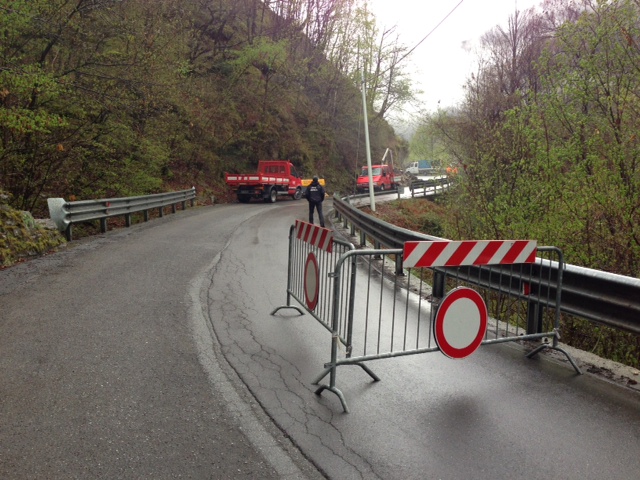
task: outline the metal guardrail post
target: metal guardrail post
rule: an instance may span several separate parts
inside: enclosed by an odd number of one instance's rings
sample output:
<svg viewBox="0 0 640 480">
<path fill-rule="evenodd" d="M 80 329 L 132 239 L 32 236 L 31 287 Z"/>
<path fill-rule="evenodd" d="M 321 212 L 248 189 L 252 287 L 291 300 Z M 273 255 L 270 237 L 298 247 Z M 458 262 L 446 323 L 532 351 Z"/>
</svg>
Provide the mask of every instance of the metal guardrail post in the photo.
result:
<svg viewBox="0 0 640 480">
<path fill-rule="evenodd" d="M 438 270 L 434 270 L 434 277 L 432 290 L 432 294 L 434 298 L 442 298 L 445 296 L 446 282 L 446 272 Z"/>
<path fill-rule="evenodd" d="M 543 313 L 541 308 L 539 302 L 530 300 L 527 305 L 527 323 L 526 334 L 532 334 L 541 333 L 543 329 Z M 539 293 L 539 289 L 537 285 L 531 285 L 529 295 L 531 297 L 537 297 Z"/>
</svg>

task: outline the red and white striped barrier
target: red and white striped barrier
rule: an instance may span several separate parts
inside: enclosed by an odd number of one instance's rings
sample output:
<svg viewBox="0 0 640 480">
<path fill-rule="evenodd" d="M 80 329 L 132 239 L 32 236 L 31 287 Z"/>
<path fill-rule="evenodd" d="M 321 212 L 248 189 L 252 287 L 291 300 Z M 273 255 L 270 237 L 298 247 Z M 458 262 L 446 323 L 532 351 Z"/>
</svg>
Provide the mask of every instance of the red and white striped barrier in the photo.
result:
<svg viewBox="0 0 640 480">
<path fill-rule="evenodd" d="M 408 241 L 404 243 L 403 265 L 408 268 L 444 267 L 465 266 L 500 265 L 523 263 L 534 263 L 537 252 L 537 242 L 529 240 L 495 240 L 477 241 Z"/>
<path fill-rule="evenodd" d="M 300 220 L 296 220 L 295 227 L 295 234 L 298 239 L 310 244 L 331 254 L 333 246 L 333 231 L 329 229 L 317 226 Z"/>
</svg>

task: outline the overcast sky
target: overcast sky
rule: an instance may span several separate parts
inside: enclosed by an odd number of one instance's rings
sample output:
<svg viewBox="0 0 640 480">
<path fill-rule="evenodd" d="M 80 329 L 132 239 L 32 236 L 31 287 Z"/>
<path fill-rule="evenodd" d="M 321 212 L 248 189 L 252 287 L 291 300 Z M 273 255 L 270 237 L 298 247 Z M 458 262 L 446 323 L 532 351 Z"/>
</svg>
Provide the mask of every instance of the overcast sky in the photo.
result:
<svg viewBox="0 0 640 480">
<path fill-rule="evenodd" d="M 481 35 L 497 25 L 506 26 L 509 17 L 517 9 L 523 11 L 535 5 L 539 5 L 542 0 L 392 0 L 369 0 L 379 28 L 397 25 L 401 43 L 412 48 L 446 17 L 443 23 L 423 42 L 419 45 L 410 57 L 409 69 L 414 72 L 413 77 L 418 88 L 424 91 L 422 96 L 423 108 L 432 111 L 437 109 L 439 100 L 441 107 L 453 106 L 462 99 L 462 86 L 473 69 L 474 56 L 472 45 L 477 43 Z"/>
</svg>

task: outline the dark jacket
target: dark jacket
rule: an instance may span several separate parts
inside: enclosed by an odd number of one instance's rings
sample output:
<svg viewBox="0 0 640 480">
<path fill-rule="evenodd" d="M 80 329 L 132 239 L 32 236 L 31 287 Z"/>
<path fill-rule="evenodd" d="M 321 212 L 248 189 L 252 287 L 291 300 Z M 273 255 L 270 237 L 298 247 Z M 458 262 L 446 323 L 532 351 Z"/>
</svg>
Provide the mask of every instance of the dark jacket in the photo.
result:
<svg viewBox="0 0 640 480">
<path fill-rule="evenodd" d="M 319 182 L 314 180 L 307 188 L 305 192 L 305 197 L 308 201 L 312 202 L 317 203 L 323 202 L 325 197 L 325 190 L 323 186 L 319 184 Z"/>
</svg>

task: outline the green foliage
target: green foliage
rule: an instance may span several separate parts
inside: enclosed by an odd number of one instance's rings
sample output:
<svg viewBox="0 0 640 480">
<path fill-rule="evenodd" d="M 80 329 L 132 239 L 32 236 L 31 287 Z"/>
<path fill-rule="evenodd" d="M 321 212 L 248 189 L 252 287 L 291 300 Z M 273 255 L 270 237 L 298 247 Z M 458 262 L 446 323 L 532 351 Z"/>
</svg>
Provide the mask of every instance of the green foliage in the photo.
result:
<svg viewBox="0 0 640 480">
<path fill-rule="evenodd" d="M 413 199 L 401 200 L 376 205 L 376 210 L 375 215 L 381 217 L 386 221 L 394 225 L 414 231 L 422 232 L 432 236 L 443 237 L 443 225 L 448 213 L 442 206 L 437 203 L 422 199 Z"/>
<path fill-rule="evenodd" d="M 575 347 L 593 353 L 597 356 L 610 359 L 617 362 L 637 368 L 640 368 L 640 337 L 635 335 L 585 321 L 580 319 L 566 318 L 563 322 L 563 340 Z"/>
<path fill-rule="evenodd" d="M 450 196 L 452 216 L 447 226 L 449 235 L 467 238 L 534 238 L 543 243 L 556 245 L 564 249 L 568 262 L 628 275 L 640 276 L 640 161 L 640 146 L 636 133 L 640 124 L 637 107 L 640 76 L 635 66 L 640 58 L 640 51 L 629 39 L 640 35 L 636 22 L 637 8 L 631 1 L 600 3 L 594 13 L 586 12 L 572 21 L 562 24 L 537 60 L 537 92 L 521 93 L 519 103 L 511 95 L 509 103 L 519 105 L 500 110 L 506 103 L 495 99 L 494 90 L 476 91 L 467 104 L 470 109 L 450 113 L 430 122 L 440 133 L 448 149 L 465 167 L 454 195 Z"/>
<path fill-rule="evenodd" d="M 43 254 L 57 247 L 65 242 L 64 238 L 59 232 L 45 228 L 36 223 L 32 216 L 27 212 L 14 210 L 7 205 L 8 195 L 0 189 L 0 268 L 10 266 L 25 258 Z"/>
<path fill-rule="evenodd" d="M 264 5 L 248 2 L 195 0 L 191 2 L 91 0 L 34 0 L 0 2 L 0 185 L 12 194 L 12 205 L 44 216 L 47 196 L 79 199 L 152 193 L 162 189 L 196 186 L 208 191 L 224 189 L 224 171 L 253 170 L 260 158 L 290 158 L 304 170 L 321 172 L 337 189 L 346 185 L 347 172 L 364 152 L 356 140 L 362 128 L 360 99 L 357 87 L 323 55 L 340 40 L 330 23 L 346 20 L 346 14 L 358 1 L 341 3 L 334 18 L 318 4 L 305 13 L 325 22 L 302 27 L 301 5 L 278 9 L 284 16 L 279 18 Z M 396 139 L 383 119 L 371 125 L 375 155 L 379 155 Z"/>
<path fill-rule="evenodd" d="M 584 9 L 562 4 L 549 5 L 546 13 L 510 19 L 511 24 L 519 27 L 485 36 L 486 47 L 492 54 L 477 75 L 468 80 L 466 101 L 459 109 L 443 112 L 426 119 L 425 126 L 461 167 L 455 187 L 447 198 L 448 214 L 444 226 L 445 238 L 532 238 L 542 244 L 559 246 L 569 263 L 636 277 L 640 275 L 640 145 L 637 133 L 640 127 L 640 69 L 640 49 L 636 40 L 640 35 L 638 3 L 628 0 L 589 2 L 585 0 Z M 565 318 L 563 322 L 563 339 L 571 344 L 637 367 L 640 353 L 637 337 L 594 326 L 588 322 Z M 505 42 L 519 46 L 517 57 L 500 57 Z"/>
</svg>

